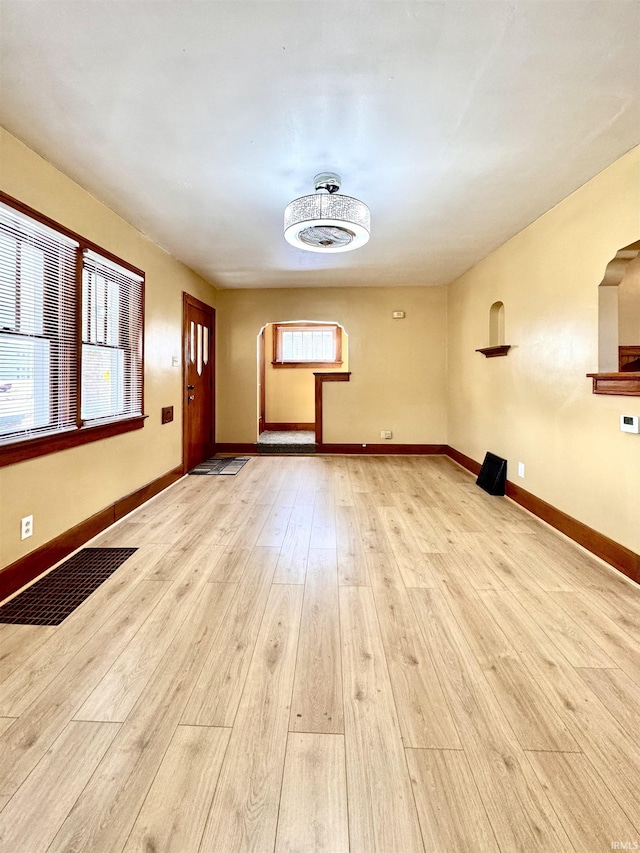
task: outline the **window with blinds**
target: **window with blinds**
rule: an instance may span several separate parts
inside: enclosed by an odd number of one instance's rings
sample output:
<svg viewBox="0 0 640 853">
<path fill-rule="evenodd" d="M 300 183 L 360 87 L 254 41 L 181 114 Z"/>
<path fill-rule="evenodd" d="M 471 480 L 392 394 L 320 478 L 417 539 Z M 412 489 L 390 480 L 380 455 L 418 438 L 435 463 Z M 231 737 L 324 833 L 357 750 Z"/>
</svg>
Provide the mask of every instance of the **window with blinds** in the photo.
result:
<svg viewBox="0 0 640 853">
<path fill-rule="evenodd" d="M 8 204 L 0 203 L 0 450 L 17 442 L 69 433 L 101 423 L 142 415 L 142 351 L 144 278 L 104 257 L 69 234 L 54 228 Z"/>
<path fill-rule="evenodd" d="M 81 419 L 86 422 L 99 419 L 142 414 L 142 278 L 87 249 L 84 253 L 82 292 Z"/>
<path fill-rule="evenodd" d="M 341 363 L 341 335 L 339 327 L 335 325 L 309 323 L 296 325 L 290 324 L 274 324 L 274 357 L 272 362 L 274 366 L 328 366 Z"/>
<path fill-rule="evenodd" d="M 76 428 L 77 388 L 76 372 L 77 360 L 75 328 L 76 256 L 79 245 L 1 204 L 0 209 L 0 442 L 45 432 Z"/>
</svg>

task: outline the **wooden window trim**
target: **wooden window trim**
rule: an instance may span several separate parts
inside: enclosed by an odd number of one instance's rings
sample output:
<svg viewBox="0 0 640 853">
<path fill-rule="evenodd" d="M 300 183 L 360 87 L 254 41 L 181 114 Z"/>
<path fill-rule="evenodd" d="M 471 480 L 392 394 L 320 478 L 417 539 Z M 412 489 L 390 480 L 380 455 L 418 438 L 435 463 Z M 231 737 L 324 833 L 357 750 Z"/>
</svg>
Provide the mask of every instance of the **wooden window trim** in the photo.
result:
<svg viewBox="0 0 640 853">
<path fill-rule="evenodd" d="M 0 448 L 0 467 L 12 464 L 85 444 L 142 428 L 148 415 L 140 415 L 131 418 L 56 432 L 46 435 L 41 435 L 7 444 Z"/>
<path fill-rule="evenodd" d="M 89 249 L 135 274 L 144 278 L 144 271 L 105 249 L 101 246 L 80 235 L 49 217 L 0 190 L 0 201 L 46 226 L 79 243 L 81 249 Z"/>
<path fill-rule="evenodd" d="M 143 414 L 100 422 L 84 424 L 80 417 L 81 395 L 80 381 L 82 360 L 82 286 L 83 252 L 88 249 L 142 278 L 141 309 L 142 313 L 141 324 L 142 331 L 141 350 L 141 406 L 144 413 L 145 369 L 145 312 L 146 308 L 145 287 L 145 272 L 130 263 L 8 194 L 0 190 L 0 202 L 78 243 L 76 269 L 76 339 L 77 353 L 76 362 L 78 397 L 77 404 L 76 427 L 59 431 L 32 436 L 0 445 L 0 467 L 35 458 L 142 428 L 148 416 Z"/>
<path fill-rule="evenodd" d="M 334 323 L 326 323 L 302 322 L 300 323 L 287 323 L 273 324 L 273 359 L 271 363 L 273 368 L 309 368 L 313 369 L 339 367 L 343 364 L 342 357 L 342 330 L 340 326 Z M 336 358 L 332 361 L 284 361 L 279 358 L 279 341 L 281 329 L 290 331 L 310 329 L 332 331 L 335 337 L 335 348 Z"/>
<path fill-rule="evenodd" d="M 273 368 L 277 369 L 284 368 L 309 368 L 316 369 L 323 368 L 340 367 L 343 363 L 341 359 L 340 361 L 322 362 L 292 362 L 272 361 L 271 363 Z"/>
</svg>

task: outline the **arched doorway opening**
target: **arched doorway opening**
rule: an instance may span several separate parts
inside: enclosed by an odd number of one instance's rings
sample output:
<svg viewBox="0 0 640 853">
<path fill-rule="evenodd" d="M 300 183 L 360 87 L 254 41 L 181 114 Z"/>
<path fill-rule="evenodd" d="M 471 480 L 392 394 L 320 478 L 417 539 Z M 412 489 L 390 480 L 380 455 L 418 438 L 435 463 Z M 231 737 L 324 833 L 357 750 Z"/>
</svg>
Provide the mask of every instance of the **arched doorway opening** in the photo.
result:
<svg viewBox="0 0 640 853">
<path fill-rule="evenodd" d="M 348 371 L 348 334 L 342 325 L 336 321 L 284 320 L 265 324 L 258 334 L 258 444 L 262 452 L 290 452 L 294 450 L 313 452 L 315 448 L 315 372 Z"/>
</svg>

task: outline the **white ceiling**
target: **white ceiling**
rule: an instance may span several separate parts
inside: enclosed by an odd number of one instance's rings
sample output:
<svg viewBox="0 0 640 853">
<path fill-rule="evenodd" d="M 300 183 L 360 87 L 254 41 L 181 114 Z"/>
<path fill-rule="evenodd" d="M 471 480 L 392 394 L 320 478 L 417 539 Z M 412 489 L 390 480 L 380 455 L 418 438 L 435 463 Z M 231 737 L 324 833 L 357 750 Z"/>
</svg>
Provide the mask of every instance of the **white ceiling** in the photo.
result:
<svg viewBox="0 0 640 853">
<path fill-rule="evenodd" d="M 639 5 L 634 0 L 505 2 L 498 0 L 339 2 L 132 0 L 1 0 L 1 124 L 167 250 L 219 287 L 436 285 L 449 282 L 638 143 Z M 372 212 L 371 240 L 363 249 L 324 257 L 288 246 L 282 235 L 283 209 L 292 198 L 313 192 L 312 176 L 327 168 L 343 175 L 342 192 L 365 200 Z"/>
</svg>

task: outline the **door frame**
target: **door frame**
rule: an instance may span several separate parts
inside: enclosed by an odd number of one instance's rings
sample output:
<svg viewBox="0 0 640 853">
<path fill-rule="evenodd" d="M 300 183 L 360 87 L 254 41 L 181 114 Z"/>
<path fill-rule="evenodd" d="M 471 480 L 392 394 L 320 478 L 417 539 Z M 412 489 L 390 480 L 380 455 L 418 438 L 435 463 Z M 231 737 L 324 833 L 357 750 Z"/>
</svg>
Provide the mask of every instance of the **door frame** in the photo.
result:
<svg viewBox="0 0 640 853">
<path fill-rule="evenodd" d="M 266 391 L 265 387 L 266 377 L 265 348 L 265 336 L 266 324 L 261 330 L 258 337 L 259 363 L 259 408 L 258 431 L 258 437 L 265 428 L 266 418 Z"/>
<path fill-rule="evenodd" d="M 182 309 L 182 464 L 183 474 L 187 474 L 187 394 L 189 355 L 189 333 L 187 317 L 189 305 L 209 314 L 211 318 L 211 339 L 209 348 L 211 363 L 211 411 L 212 435 L 209 455 L 214 455 L 216 446 L 215 433 L 216 425 L 216 309 L 186 292 L 183 292 Z"/>
</svg>

